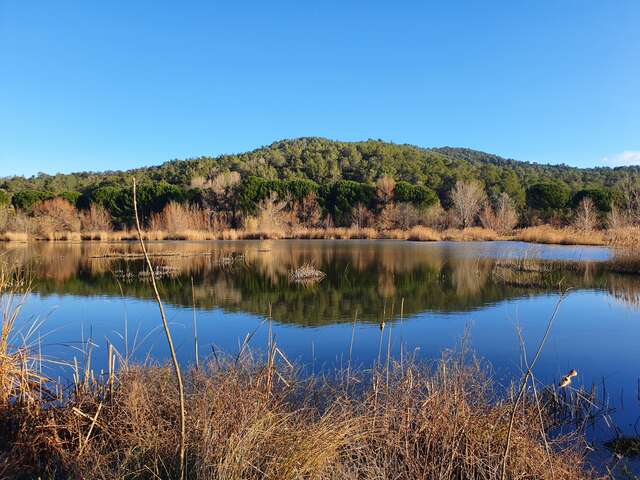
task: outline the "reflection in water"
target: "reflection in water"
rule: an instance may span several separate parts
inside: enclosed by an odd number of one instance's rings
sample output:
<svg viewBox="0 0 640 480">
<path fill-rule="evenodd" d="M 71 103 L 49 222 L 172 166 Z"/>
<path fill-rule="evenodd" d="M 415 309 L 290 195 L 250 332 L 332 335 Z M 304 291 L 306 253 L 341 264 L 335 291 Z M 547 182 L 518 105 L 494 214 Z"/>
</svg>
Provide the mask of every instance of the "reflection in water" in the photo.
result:
<svg viewBox="0 0 640 480">
<path fill-rule="evenodd" d="M 509 260 L 520 249 L 520 258 L 531 256 L 531 248 L 520 244 L 502 243 L 473 244 L 473 256 L 464 244 L 418 244 L 378 241 L 347 242 L 307 241 L 246 241 L 242 242 L 161 242 L 148 244 L 153 263 L 161 270 L 172 273 L 161 280 L 162 298 L 168 303 L 180 306 L 192 306 L 191 278 L 195 283 L 194 294 L 198 308 L 221 307 L 229 311 L 242 311 L 261 315 L 271 309 L 274 320 L 301 325 L 321 325 L 349 321 L 357 310 L 360 319 L 378 322 L 383 311 L 391 317 L 400 313 L 395 303 L 403 299 L 405 316 L 425 311 L 444 312 L 464 312 L 506 300 L 569 288 L 607 290 L 617 299 L 632 305 L 639 305 L 640 279 L 605 272 L 597 263 L 559 263 Z M 3 249 L 4 261 L 21 266 L 32 274 L 34 291 L 42 295 L 119 296 L 142 298 L 152 298 L 150 286 L 141 274 L 146 270 L 137 243 L 44 243 Z M 328 275 L 319 283 L 309 287 L 289 282 L 289 271 L 309 262 Z M 586 249 L 575 255 L 583 260 L 591 251 Z M 595 255 L 601 255 L 600 249 L 594 249 Z"/>
</svg>

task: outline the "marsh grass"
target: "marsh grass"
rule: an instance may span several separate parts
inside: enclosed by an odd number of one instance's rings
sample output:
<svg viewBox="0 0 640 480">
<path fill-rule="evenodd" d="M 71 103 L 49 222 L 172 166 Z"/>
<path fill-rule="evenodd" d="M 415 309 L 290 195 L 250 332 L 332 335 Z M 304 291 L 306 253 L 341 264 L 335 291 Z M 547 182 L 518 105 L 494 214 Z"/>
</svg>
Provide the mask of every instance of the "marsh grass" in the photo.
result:
<svg viewBox="0 0 640 480">
<path fill-rule="evenodd" d="M 311 263 L 305 263 L 294 269 L 290 270 L 289 275 L 289 280 L 293 282 L 304 283 L 314 283 L 322 280 L 326 275 L 326 274 L 318 269 Z"/>
<path fill-rule="evenodd" d="M 387 367 L 359 372 L 338 373 L 332 379 L 316 377 L 300 379 L 294 367 L 282 360 L 253 361 L 247 353 L 237 358 L 218 356 L 198 370 L 192 369 L 185 375 L 187 440 L 186 478 L 298 479 L 303 478 L 399 478 L 498 478 L 514 400 L 497 396 L 487 369 L 480 362 L 455 354 L 446 354 L 432 366 L 390 363 Z M 49 478 L 176 478 L 180 464 L 176 443 L 180 428 L 175 376 L 171 366 L 146 366 L 124 368 L 112 379 L 93 378 L 81 389 L 76 388 L 60 402 L 31 405 L 4 403 L 1 417 L 3 442 L 0 451 L 0 474 L 4 477 L 20 475 Z M 540 419 L 535 400 L 525 395 L 515 413 L 510 452 L 506 462 L 507 478 L 553 478 L 585 478 L 589 477 L 576 436 L 562 436 L 550 441 L 552 451 L 548 455 L 540 435 Z M 544 428 L 552 428 L 558 419 L 546 414 Z"/>
</svg>

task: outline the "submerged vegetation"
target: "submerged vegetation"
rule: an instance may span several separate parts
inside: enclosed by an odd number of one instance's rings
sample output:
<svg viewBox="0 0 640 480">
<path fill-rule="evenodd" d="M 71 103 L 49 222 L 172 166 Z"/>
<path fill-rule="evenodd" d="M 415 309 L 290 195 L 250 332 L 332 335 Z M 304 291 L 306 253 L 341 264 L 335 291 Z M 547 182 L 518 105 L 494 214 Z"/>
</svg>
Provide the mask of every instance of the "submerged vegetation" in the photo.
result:
<svg viewBox="0 0 640 480">
<path fill-rule="evenodd" d="M 12 241 L 40 240 L 112 240 L 136 238 L 132 233 L 131 177 L 137 178 L 140 217 L 150 239 L 323 238 L 391 238 L 416 240 L 521 238 L 529 241 L 604 244 L 619 231 L 640 224 L 640 173 L 636 167 L 584 169 L 525 163 L 464 149 L 427 149 L 374 141 L 347 143 L 311 137 L 278 142 L 245 154 L 177 161 L 132 171 L 7 178 L 0 179 L 0 239 Z"/>
</svg>

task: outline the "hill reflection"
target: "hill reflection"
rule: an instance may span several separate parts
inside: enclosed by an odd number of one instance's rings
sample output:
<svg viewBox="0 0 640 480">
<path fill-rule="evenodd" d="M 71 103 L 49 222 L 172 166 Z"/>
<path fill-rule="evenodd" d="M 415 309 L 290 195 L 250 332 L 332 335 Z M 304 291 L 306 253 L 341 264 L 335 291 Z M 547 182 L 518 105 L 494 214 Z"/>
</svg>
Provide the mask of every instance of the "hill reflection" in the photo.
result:
<svg viewBox="0 0 640 480">
<path fill-rule="evenodd" d="M 165 242 L 148 244 L 153 263 L 166 274 L 160 283 L 162 296 L 166 303 L 190 307 L 192 303 L 191 278 L 195 284 L 193 293 L 198 308 L 209 309 L 214 307 L 263 315 L 271 308 L 273 318 L 279 322 L 313 326 L 350 321 L 357 311 L 359 319 L 370 322 L 379 322 L 384 314 L 388 320 L 399 317 L 401 300 L 405 317 L 425 310 L 443 313 L 468 311 L 506 300 L 556 291 L 560 283 L 565 288 L 606 290 L 623 302 L 636 305 L 640 296 L 640 278 L 607 273 L 595 263 L 568 264 L 543 262 L 544 268 L 515 269 L 506 267 L 504 258 L 510 245 L 470 244 L 432 244 L 385 241 L 247 241 L 243 242 Z M 2 246 L 2 260 L 20 266 L 31 274 L 33 290 L 40 295 L 121 296 L 146 299 L 152 297 L 150 284 L 138 274 L 145 269 L 136 243 L 103 244 L 99 243 L 58 244 L 45 242 L 21 246 Z M 327 274 L 323 281 L 310 287 L 289 282 L 289 270 L 305 263 L 311 263 Z"/>
</svg>

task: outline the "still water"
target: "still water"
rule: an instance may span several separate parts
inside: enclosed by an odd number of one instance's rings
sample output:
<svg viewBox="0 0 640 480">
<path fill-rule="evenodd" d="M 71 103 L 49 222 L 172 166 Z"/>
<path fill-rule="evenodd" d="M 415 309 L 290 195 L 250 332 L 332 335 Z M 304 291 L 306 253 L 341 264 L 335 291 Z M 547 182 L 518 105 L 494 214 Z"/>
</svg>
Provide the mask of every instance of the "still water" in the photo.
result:
<svg viewBox="0 0 640 480">
<path fill-rule="evenodd" d="M 472 350 L 492 364 L 496 379 L 504 386 L 523 371 L 517 331 L 520 327 L 530 356 L 534 352 L 563 289 L 569 289 L 561 304 L 548 341 L 535 370 L 536 378 L 553 384 L 571 368 L 579 371 L 573 385 L 605 389 L 618 426 L 631 435 L 640 413 L 638 393 L 640 365 L 640 276 L 621 276 L 603 270 L 601 262 L 610 256 L 609 250 L 595 247 L 535 246 L 515 242 L 423 243 L 388 241 L 299 241 L 165 242 L 149 244 L 153 262 L 161 272 L 160 288 L 181 362 L 194 361 L 194 315 L 201 356 L 210 355 L 213 349 L 233 354 L 249 333 L 253 349 L 265 348 L 270 328 L 280 349 L 310 372 L 344 367 L 350 348 L 354 364 L 369 368 L 379 353 L 383 321 L 382 344 L 390 347 L 394 356 L 407 351 L 421 359 L 437 358 L 444 349 L 456 347 L 467 330 Z M 24 307 L 22 322 L 43 321 L 36 340 L 44 355 L 57 359 L 80 358 L 82 342 L 90 338 L 93 343 L 92 366 L 105 369 L 108 342 L 138 361 L 165 361 L 168 357 L 157 308 L 136 243 L 107 244 L 93 243 L 71 244 L 40 243 L 26 246 L 0 246 L 0 259 L 21 266 L 31 274 L 33 291 Z M 309 286 L 290 282 L 289 270 L 309 262 L 327 275 L 321 282 Z M 525 258 L 532 264 L 550 265 L 549 261 L 558 261 L 562 268 L 510 269 L 514 260 Z M 65 375 L 62 367 L 50 366 L 59 375 Z M 601 432 L 603 438 L 613 432 Z"/>
</svg>

